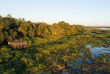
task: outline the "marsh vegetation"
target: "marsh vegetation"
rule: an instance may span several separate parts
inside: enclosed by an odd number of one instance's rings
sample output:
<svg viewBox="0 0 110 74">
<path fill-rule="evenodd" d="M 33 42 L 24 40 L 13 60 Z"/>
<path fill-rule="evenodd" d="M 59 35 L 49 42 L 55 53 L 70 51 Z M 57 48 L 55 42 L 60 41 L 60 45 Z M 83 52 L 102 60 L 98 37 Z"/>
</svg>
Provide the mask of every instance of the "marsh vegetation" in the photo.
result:
<svg viewBox="0 0 110 74">
<path fill-rule="evenodd" d="M 37 73 L 42 74 L 40 73 L 47 74 L 51 74 L 65 72 L 72 73 L 110 73 L 110 31 L 108 30 L 101 30 L 94 27 L 85 27 L 81 25 L 70 25 L 67 23 L 63 21 L 49 25 L 45 23 L 34 23 L 30 21 L 26 21 L 23 19 L 16 19 L 8 15 L 9 16 L 5 17 L 0 16 L 0 73 L 3 74 L 5 73 L 10 74 L 35 74 Z M 14 40 L 23 41 L 21 42 L 26 42 L 26 48 L 20 48 L 19 44 L 17 47 L 18 48 L 14 48 L 9 45 L 8 46 L 8 42 L 13 42 Z"/>
</svg>

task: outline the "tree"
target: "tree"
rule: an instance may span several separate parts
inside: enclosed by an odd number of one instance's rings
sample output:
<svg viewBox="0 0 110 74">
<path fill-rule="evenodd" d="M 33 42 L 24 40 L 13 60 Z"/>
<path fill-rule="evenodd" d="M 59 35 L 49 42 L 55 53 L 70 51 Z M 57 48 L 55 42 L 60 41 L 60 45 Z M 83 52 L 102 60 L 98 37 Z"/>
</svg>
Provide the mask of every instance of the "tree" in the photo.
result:
<svg viewBox="0 0 110 74">
<path fill-rule="evenodd" d="M 46 23 L 43 23 L 39 24 L 37 31 L 37 35 L 40 36 L 46 37 L 47 35 L 51 34 L 50 29 L 49 31 L 49 27 Z"/>
<path fill-rule="evenodd" d="M 63 29 L 57 24 L 52 24 L 54 25 L 50 25 L 49 28 L 51 32 L 52 35 L 59 35 L 64 34 L 64 29 Z"/>
<path fill-rule="evenodd" d="M 69 24 L 64 22 L 65 21 L 62 21 L 57 24 L 60 26 L 63 30 L 64 28 L 64 34 L 66 35 L 70 35 L 70 28 Z"/>
</svg>

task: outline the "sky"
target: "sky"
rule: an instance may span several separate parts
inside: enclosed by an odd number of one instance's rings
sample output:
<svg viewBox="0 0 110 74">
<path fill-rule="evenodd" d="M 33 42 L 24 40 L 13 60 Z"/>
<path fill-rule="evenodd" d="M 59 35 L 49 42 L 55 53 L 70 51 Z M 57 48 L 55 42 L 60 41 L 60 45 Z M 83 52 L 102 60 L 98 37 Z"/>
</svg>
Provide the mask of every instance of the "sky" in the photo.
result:
<svg viewBox="0 0 110 74">
<path fill-rule="evenodd" d="M 0 15 L 4 17 L 8 15 L 9 14 L 11 14 L 12 17 L 19 18 L 23 18 L 28 21 L 29 20 L 33 22 L 44 22 L 50 24 L 54 23 L 58 23 L 60 21 L 64 21 L 72 25 L 75 24 L 77 24 L 87 26 L 110 26 L 110 0 L 0 0 Z"/>
</svg>

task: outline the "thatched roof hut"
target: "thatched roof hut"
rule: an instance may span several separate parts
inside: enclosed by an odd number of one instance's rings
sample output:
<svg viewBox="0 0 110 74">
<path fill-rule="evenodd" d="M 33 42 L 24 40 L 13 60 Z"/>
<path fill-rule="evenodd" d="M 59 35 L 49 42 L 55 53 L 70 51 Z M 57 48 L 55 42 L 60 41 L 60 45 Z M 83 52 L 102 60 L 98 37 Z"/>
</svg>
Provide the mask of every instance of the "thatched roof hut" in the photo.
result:
<svg viewBox="0 0 110 74">
<path fill-rule="evenodd" d="M 25 41 L 21 41 L 15 40 L 17 41 L 10 41 L 9 40 L 8 45 L 15 49 L 22 49 L 27 47 L 27 42 Z"/>
</svg>

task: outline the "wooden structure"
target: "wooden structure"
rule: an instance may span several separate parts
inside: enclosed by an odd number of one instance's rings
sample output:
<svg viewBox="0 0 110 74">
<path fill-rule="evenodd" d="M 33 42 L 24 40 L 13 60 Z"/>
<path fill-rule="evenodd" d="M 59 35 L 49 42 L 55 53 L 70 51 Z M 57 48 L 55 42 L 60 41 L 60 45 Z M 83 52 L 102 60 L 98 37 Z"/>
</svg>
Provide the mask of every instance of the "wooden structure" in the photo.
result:
<svg viewBox="0 0 110 74">
<path fill-rule="evenodd" d="M 27 42 L 25 41 L 21 41 L 15 40 L 17 41 L 12 41 L 10 42 L 9 40 L 8 45 L 10 46 L 14 49 L 23 49 L 27 47 Z"/>
</svg>

